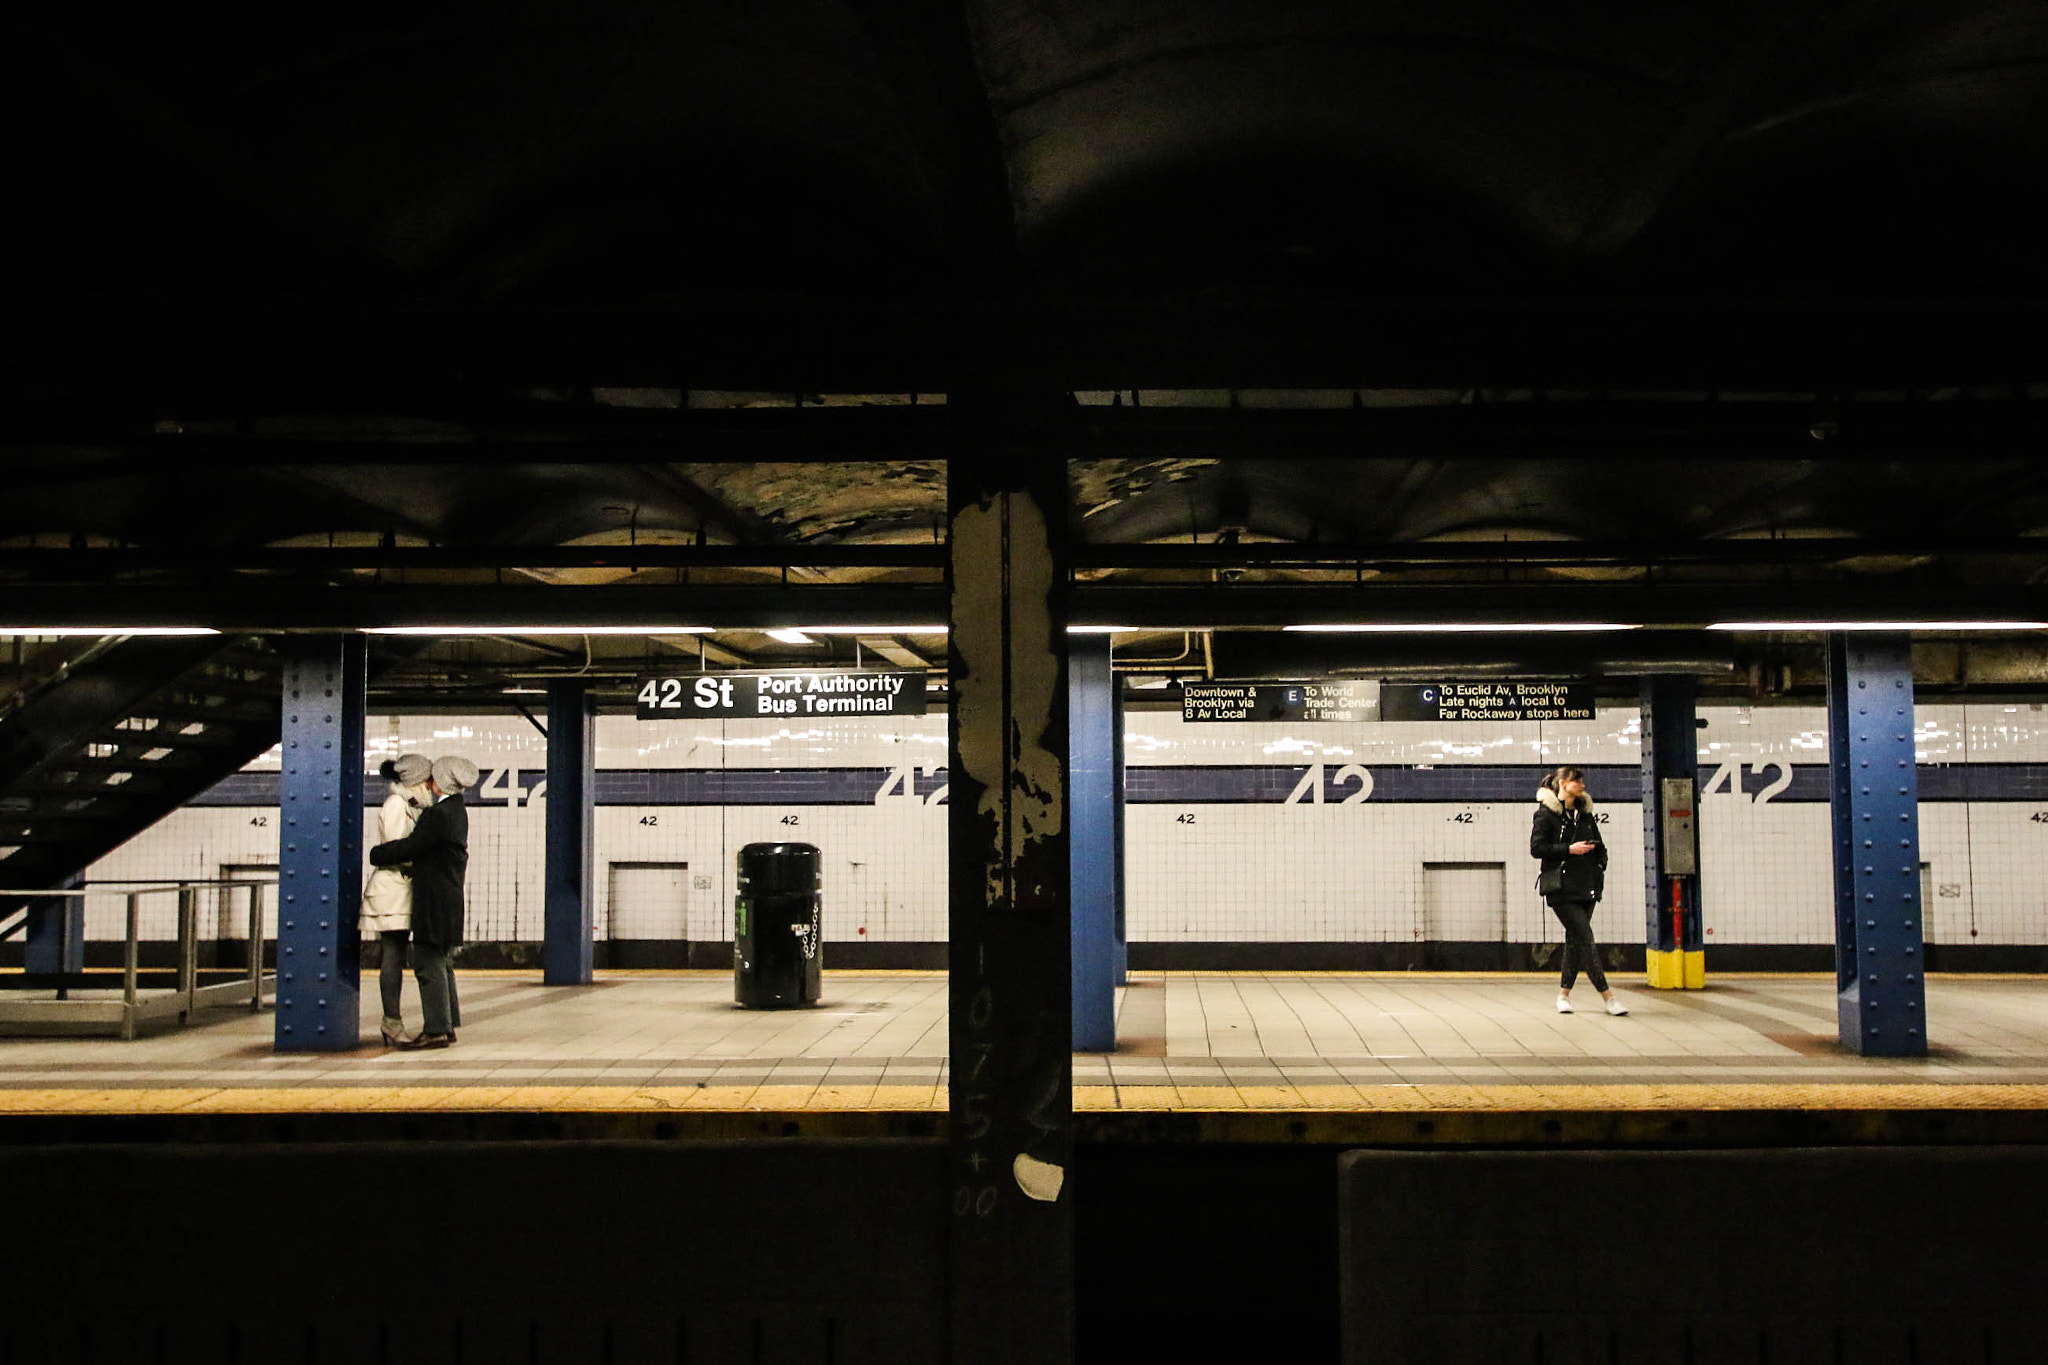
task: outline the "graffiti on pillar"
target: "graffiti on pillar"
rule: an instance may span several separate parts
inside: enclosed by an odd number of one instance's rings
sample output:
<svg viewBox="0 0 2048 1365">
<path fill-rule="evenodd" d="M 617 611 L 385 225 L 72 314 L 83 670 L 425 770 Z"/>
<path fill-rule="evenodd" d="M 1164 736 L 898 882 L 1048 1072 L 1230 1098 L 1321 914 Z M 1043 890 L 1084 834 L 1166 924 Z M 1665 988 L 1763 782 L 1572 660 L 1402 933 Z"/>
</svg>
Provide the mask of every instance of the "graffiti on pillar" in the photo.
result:
<svg viewBox="0 0 2048 1365">
<path fill-rule="evenodd" d="M 996 826 L 986 866 L 988 904 L 1037 903 L 1056 888 L 1015 885 L 1014 875 L 1051 864 L 1033 856 L 1037 844 L 1062 833 L 1065 812 L 1060 755 L 1045 745 L 1059 687 L 1059 660 L 1054 651 L 1050 596 L 1056 583 L 1047 527 L 1036 501 L 1021 493 L 1003 493 L 960 510 L 953 523 L 955 597 L 998 609 L 955 612 L 952 643 L 962 666 L 954 685 L 961 765 L 981 789 L 978 812 Z"/>
</svg>

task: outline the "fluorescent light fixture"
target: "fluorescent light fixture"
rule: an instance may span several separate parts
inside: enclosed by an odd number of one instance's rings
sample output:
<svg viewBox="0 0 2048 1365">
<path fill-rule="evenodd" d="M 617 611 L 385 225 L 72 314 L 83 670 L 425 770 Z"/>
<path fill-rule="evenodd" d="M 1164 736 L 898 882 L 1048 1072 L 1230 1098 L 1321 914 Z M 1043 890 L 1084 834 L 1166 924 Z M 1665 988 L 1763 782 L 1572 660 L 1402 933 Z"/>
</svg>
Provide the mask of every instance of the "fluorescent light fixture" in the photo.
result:
<svg viewBox="0 0 2048 1365">
<path fill-rule="evenodd" d="M 690 625 L 415 625 L 363 628 L 361 633 L 419 636 L 540 636 L 701 634 L 712 632 L 713 627 Z"/>
<path fill-rule="evenodd" d="M 1065 632 L 1071 635 L 1103 635 L 1133 632 L 1145 629 L 1137 626 L 1119 625 L 1068 625 Z"/>
<path fill-rule="evenodd" d="M 817 643 L 813 637 L 802 630 L 794 629 L 771 629 L 764 632 L 769 638 L 784 643 L 794 645 L 809 645 Z"/>
<path fill-rule="evenodd" d="M 1721 631 L 1867 632 L 1948 631 L 2011 631 L 2048 629 L 2048 622 L 2029 621 L 1954 620 L 1886 621 L 1740 621 L 1711 623 L 1706 629 Z"/>
<path fill-rule="evenodd" d="M 789 628 L 809 635 L 927 635 L 948 633 L 948 626 L 944 624 L 897 624 L 893 625 L 846 625 L 804 626 Z"/>
<path fill-rule="evenodd" d="M 1640 624 L 1581 622 L 1511 622 L 1489 623 L 1463 622 L 1420 622 L 1416 623 L 1328 623 L 1289 625 L 1282 628 L 1285 632 L 1326 633 L 1428 634 L 1466 633 L 1590 633 L 1623 631 L 1641 629 Z"/>
<path fill-rule="evenodd" d="M 85 637 L 130 636 L 182 637 L 220 635 L 219 629 L 203 627 L 133 626 L 110 625 L 106 626 L 0 626 L 0 637 Z"/>
</svg>

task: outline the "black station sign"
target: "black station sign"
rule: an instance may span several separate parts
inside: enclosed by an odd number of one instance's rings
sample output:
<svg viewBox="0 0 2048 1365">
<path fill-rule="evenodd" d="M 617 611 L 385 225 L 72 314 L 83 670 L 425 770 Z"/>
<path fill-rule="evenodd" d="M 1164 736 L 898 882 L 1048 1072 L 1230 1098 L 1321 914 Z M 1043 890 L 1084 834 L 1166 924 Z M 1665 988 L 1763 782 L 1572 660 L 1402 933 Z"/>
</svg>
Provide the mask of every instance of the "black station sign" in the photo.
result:
<svg viewBox="0 0 2048 1365">
<path fill-rule="evenodd" d="M 1424 684 L 1382 684 L 1379 695 L 1381 720 L 1462 721 L 1589 720 L 1595 717 L 1593 685 L 1585 682 L 1497 681 L 1489 682 L 1447 682 Z"/>
<path fill-rule="evenodd" d="M 1377 718 L 1378 683 L 1347 681 L 1269 683 L 1265 682 L 1182 684 L 1182 719 L 1189 722 L 1300 721 L 1311 722 L 1340 722 L 1369 721 Z"/>
<path fill-rule="evenodd" d="M 890 715 L 926 715 L 926 680 L 922 673 L 863 671 L 791 671 L 756 673 L 711 673 L 642 677 L 636 683 L 636 719 L 647 720 L 734 717 L 806 719 Z"/>
</svg>

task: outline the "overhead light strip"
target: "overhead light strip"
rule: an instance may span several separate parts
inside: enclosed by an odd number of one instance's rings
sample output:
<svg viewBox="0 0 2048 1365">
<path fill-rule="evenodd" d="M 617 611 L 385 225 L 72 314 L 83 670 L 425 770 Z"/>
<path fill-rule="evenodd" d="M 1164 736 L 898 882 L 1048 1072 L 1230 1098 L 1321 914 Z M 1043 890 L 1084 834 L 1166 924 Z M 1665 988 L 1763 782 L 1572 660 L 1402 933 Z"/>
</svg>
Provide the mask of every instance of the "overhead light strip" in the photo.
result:
<svg viewBox="0 0 2048 1365">
<path fill-rule="evenodd" d="M 15 626 L 0 626 L 0 637 L 90 637 L 123 636 L 183 637 L 219 635 L 223 632 L 213 628 L 192 626 L 136 626 L 118 625 L 96 626 Z"/>
<path fill-rule="evenodd" d="M 2035 621 L 1958 620 L 1954 621 L 1921 620 L 1917 621 L 1740 621 L 1711 623 L 1706 629 L 1720 631 L 1845 633 L 1850 632 L 1972 631 L 2015 631 L 2048 629 L 2048 622 Z"/>
<path fill-rule="evenodd" d="M 1288 625 L 1281 628 L 1284 632 L 1323 633 L 1411 634 L 1592 633 L 1638 630 L 1644 627 L 1635 623 L 1567 622 L 1428 622 L 1406 623 L 1377 622 L 1373 623 L 1321 623 Z"/>
<path fill-rule="evenodd" d="M 874 625 L 807 625 L 775 628 L 795 631 L 810 635 L 922 635 L 947 634 L 949 629 L 946 624 L 920 624 Z"/>
<path fill-rule="evenodd" d="M 362 633 L 417 636 L 544 636 L 704 634 L 716 628 L 702 625 L 481 625 L 465 624 L 461 625 L 417 625 L 362 628 Z"/>
<path fill-rule="evenodd" d="M 451 636 L 474 635 L 519 636 L 636 635 L 712 634 L 724 630 L 754 629 L 773 634 L 832 635 L 912 635 L 947 634 L 948 626 L 930 624 L 886 625 L 762 626 L 731 626 L 646 624 L 642 625 L 546 625 L 512 624 L 501 625 L 455 624 L 447 625 L 411 625 L 361 628 L 362 633 L 419 636 Z"/>
</svg>

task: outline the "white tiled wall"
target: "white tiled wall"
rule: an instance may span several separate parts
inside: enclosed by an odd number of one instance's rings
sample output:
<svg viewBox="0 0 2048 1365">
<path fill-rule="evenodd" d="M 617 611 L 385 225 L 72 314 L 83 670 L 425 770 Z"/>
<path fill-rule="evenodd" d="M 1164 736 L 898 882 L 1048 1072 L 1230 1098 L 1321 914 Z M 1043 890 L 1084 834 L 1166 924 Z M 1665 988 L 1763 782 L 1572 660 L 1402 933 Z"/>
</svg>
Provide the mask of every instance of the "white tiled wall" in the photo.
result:
<svg viewBox="0 0 2048 1365">
<path fill-rule="evenodd" d="M 1526 852 L 1534 792 L 1544 769 L 1561 764 L 1638 764 L 1636 708 L 1602 708 L 1596 721 L 1484 725 L 1399 722 L 1345 724 L 1185 723 L 1172 711 L 1131 711 L 1126 718 L 1126 755 L 1129 765 L 1325 765 L 1325 799 L 1250 805 L 1131 805 L 1127 810 L 1127 929 L 1131 941 L 1411 941 L 1425 936 L 1423 869 L 1428 863 L 1499 863 L 1507 885 L 1507 936 L 1512 942 L 1554 939 L 1549 912 L 1533 889 L 1535 865 Z M 1346 803 L 1367 784 L 1338 770 L 1354 764 L 1371 773 L 1391 767 L 1528 766 L 1527 795 L 1515 803 L 1479 801 L 1440 803 L 1375 801 L 1373 793 Z M 1641 865 L 1639 806 L 1603 806 L 1610 861 L 1602 920 L 1619 914 L 1630 936 L 1638 932 Z"/>
<path fill-rule="evenodd" d="M 1558 763 L 1631 767 L 1640 761 L 1636 708 L 1615 704 L 1588 722 L 1501 724 L 1184 724 L 1174 712 L 1132 710 L 1125 720 L 1130 766 L 1260 767 L 1277 775 L 1277 789 L 1257 801 L 1131 805 L 1127 811 L 1128 927 L 1132 941 L 1406 941 L 1424 935 L 1424 865 L 1493 862 L 1504 868 L 1510 941 L 1548 941 L 1555 929 L 1535 892 L 1526 836 L 1540 772 Z M 824 855 L 826 933 L 834 940 L 929 941 L 945 939 L 945 810 L 914 791 L 916 774 L 944 766 L 944 715 L 793 726 L 773 721 L 640 723 L 623 716 L 598 720 L 599 769 L 885 769 L 897 774 L 860 805 L 599 807 L 594 827 L 598 934 L 609 935 L 608 865 L 613 862 L 688 863 L 687 935 L 698 942 L 728 938 L 734 854 L 748 841 L 785 839 L 816 843 Z M 1703 706 L 1699 759 L 1710 775 L 1700 808 L 1704 917 L 1710 943 L 1830 943 L 1829 811 L 1824 801 L 1783 799 L 1770 789 L 1796 765 L 1804 780 L 1827 759 L 1822 708 Z M 1928 938 L 1937 943 L 2048 944 L 2048 800 L 1923 801 L 1922 858 L 1929 866 Z M 497 791 L 516 800 L 472 809 L 471 937 L 531 941 L 541 937 L 545 798 L 514 792 L 508 777 Z M 275 862 L 274 814 L 246 807 L 193 807 L 177 813 L 90 869 L 91 878 L 218 876 L 223 865 Z M 2048 713 L 2036 705 L 1922 705 L 1917 712 L 1922 764 L 2048 763 Z M 467 753 L 489 772 L 544 769 L 545 739 L 521 717 L 372 717 L 370 762 L 406 750 Z M 1641 817 L 1632 776 L 1603 805 L 1611 861 L 1599 932 L 1617 942 L 1641 933 Z M 1388 800 L 1395 771 L 1512 766 L 1527 770 L 1526 790 L 1511 800 Z M 107 899 L 88 908 L 89 935 L 120 938 L 121 906 Z M 1285 800 L 1298 772 L 1322 764 L 1324 800 Z M 167 898 L 145 913 L 145 936 L 170 937 L 175 914 Z"/>
<path fill-rule="evenodd" d="M 908 781 L 882 783 L 890 791 L 863 806 L 599 806 L 594 819 L 595 919 L 598 938 L 610 937 L 608 866 L 613 862 L 688 863 L 687 934 L 697 942 L 729 939 L 735 855 L 749 841 L 813 842 L 821 849 L 825 925 L 828 938 L 858 941 L 933 941 L 945 939 L 945 807 L 917 797 L 914 777 L 945 765 L 946 717 L 873 718 L 794 726 L 772 721 L 638 722 L 628 716 L 598 718 L 596 764 L 600 769 L 869 767 L 907 770 Z M 372 716 L 367 727 L 368 767 L 401 752 L 464 753 L 485 770 L 484 801 L 471 806 L 467 933 L 472 940 L 535 941 L 543 932 L 545 801 L 493 774 L 545 769 L 546 739 L 523 717 Z M 90 868 L 87 879 L 214 877 L 229 863 L 276 863 L 275 816 L 245 807 L 191 807 L 175 813 Z M 124 934 L 124 910 L 118 900 L 96 898 L 87 904 L 88 937 L 119 940 Z M 144 913 L 143 937 L 168 938 L 175 935 L 175 906 L 167 896 Z M 276 752 L 251 765 L 252 771 L 278 768 Z M 375 810 L 365 812 L 366 844 L 375 839 Z"/>
</svg>

